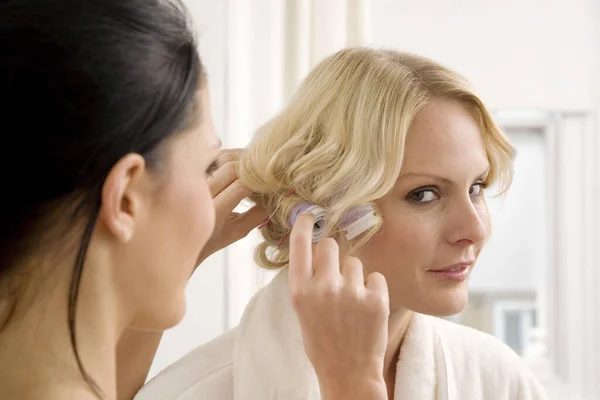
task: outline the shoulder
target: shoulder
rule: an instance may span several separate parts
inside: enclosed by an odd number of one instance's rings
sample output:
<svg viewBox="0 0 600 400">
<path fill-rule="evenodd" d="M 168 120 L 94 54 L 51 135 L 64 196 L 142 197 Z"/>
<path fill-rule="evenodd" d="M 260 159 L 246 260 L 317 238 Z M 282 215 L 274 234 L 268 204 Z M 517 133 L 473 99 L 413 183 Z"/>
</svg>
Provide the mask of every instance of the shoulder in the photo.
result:
<svg viewBox="0 0 600 400">
<path fill-rule="evenodd" d="M 134 400 L 157 400 L 170 399 L 185 400 L 195 398 L 215 398 L 224 399 L 233 398 L 233 387 L 232 368 L 233 350 L 237 329 L 233 329 L 211 341 L 196 348 L 181 359 L 168 367 L 147 383 L 136 396 Z"/>
<path fill-rule="evenodd" d="M 443 319 L 431 317 L 438 331 L 450 349 L 454 349 L 459 348 L 463 350 L 471 350 L 464 356 L 472 361 L 474 360 L 491 361 L 495 363 L 506 364 L 510 366 L 523 362 L 518 355 L 508 346 L 495 337 L 487 333 Z"/>
<path fill-rule="evenodd" d="M 491 335 L 472 328 L 441 319 L 431 317 L 444 343 L 445 350 L 449 355 L 456 378 L 460 381 L 480 382 L 492 390 L 507 391 L 506 395 L 498 398 L 539 399 L 546 399 L 543 388 L 526 363 L 515 351 L 495 337 Z"/>
</svg>

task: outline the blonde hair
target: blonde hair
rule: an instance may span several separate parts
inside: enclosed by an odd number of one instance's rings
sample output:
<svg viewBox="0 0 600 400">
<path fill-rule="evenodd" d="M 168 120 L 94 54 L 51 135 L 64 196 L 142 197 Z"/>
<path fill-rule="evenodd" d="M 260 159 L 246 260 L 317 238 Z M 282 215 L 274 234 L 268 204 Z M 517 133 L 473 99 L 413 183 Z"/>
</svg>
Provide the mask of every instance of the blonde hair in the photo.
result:
<svg viewBox="0 0 600 400">
<path fill-rule="evenodd" d="M 240 160 L 239 180 L 255 193 L 250 200 L 265 208 L 272 217 L 261 231 L 264 240 L 256 249 L 255 260 L 262 268 L 275 269 L 287 265 L 289 258 L 289 246 L 285 239 L 291 229 L 288 218 L 292 209 L 301 202 L 308 201 L 327 209 L 327 231 L 330 236 L 339 235 L 338 221 L 352 206 L 372 204 L 392 190 L 400 173 L 408 129 L 419 110 L 433 98 L 457 99 L 470 109 L 482 129 L 490 163 L 490 171 L 486 184 L 498 183 L 502 193 L 511 185 L 513 148 L 505 135 L 493 121 L 483 102 L 472 91 L 467 81 L 457 73 L 429 59 L 408 53 L 358 47 L 341 50 L 319 63 L 303 82 L 286 108 L 261 127 Z M 381 217 L 377 215 L 377 224 L 353 242 L 354 249 L 365 242 L 381 227 Z"/>
</svg>

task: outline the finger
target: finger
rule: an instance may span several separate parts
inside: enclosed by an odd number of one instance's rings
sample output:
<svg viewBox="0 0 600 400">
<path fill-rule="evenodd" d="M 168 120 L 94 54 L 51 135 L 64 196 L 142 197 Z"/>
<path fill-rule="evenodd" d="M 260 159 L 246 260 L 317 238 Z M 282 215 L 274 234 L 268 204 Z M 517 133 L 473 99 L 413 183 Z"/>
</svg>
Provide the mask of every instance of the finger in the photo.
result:
<svg viewBox="0 0 600 400">
<path fill-rule="evenodd" d="M 238 161 L 240 157 L 244 150 L 245 149 L 239 148 L 236 148 L 232 149 L 224 149 L 220 151 L 217 157 L 217 158 L 219 165 L 222 165 L 228 162 L 233 161 Z"/>
<path fill-rule="evenodd" d="M 358 258 L 354 257 L 349 257 L 344 260 L 341 267 L 342 275 L 344 278 L 345 282 L 352 286 L 364 288 L 365 282 L 362 262 Z"/>
<path fill-rule="evenodd" d="M 262 222 L 267 218 L 268 214 L 263 208 L 258 206 L 254 206 L 249 210 L 243 213 L 236 216 L 232 222 L 234 226 L 232 235 L 234 239 L 238 240 L 243 238 L 247 236 L 250 231 L 258 226 Z"/>
<path fill-rule="evenodd" d="M 313 277 L 312 264 L 312 233 L 314 222 L 314 217 L 310 214 L 306 215 L 301 215 L 297 220 L 290 235 L 289 275 L 290 287 L 296 288 L 305 284 Z"/>
<path fill-rule="evenodd" d="M 237 180 L 237 169 L 240 162 L 234 161 L 229 161 L 219 167 L 212 175 L 208 180 L 211 193 L 213 197 L 215 197 Z"/>
<path fill-rule="evenodd" d="M 314 275 L 316 279 L 333 280 L 338 280 L 341 276 L 339 261 L 339 247 L 336 241 L 331 238 L 324 238 L 317 245 L 315 255 L 316 260 L 315 265 L 315 271 Z"/>
<path fill-rule="evenodd" d="M 228 186 L 216 196 L 214 200 L 216 211 L 218 215 L 229 215 L 241 201 L 251 195 L 252 191 L 245 187 L 239 180 L 236 180 Z"/>
<path fill-rule="evenodd" d="M 243 148 L 225 148 L 220 150 L 219 154 L 235 153 L 239 154 L 246 150 Z"/>
<path fill-rule="evenodd" d="M 366 285 L 367 289 L 378 294 L 387 300 L 389 296 L 387 283 L 385 277 L 381 274 L 376 272 L 369 275 L 366 280 Z"/>
</svg>

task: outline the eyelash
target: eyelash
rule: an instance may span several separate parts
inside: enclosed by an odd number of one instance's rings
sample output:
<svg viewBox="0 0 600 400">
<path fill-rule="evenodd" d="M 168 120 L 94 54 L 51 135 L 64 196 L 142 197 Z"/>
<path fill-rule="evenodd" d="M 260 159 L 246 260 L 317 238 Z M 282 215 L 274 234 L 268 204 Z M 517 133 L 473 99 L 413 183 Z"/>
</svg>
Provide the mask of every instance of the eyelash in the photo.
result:
<svg viewBox="0 0 600 400">
<path fill-rule="evenodd" d="M 471 186 L 471 188 L 477 186 L 480 188 L 480 192 L 481 193 L 477 194 L 472 195 L 478 197 L 483 196 L 484 192 L 484 191 L 487 187 L 487 183 L 482 181 L 480 181 Z"/>
<path fill-rule="evenodd" d="M 407 199 L 414 204 L 419 205 L 426 205 L 431 203 L 436 200 L 440 197 L 438 189 L 435 187 L 423 187 L 413 191 L 408 194 Z M 479 181 L 471 186 L 469 190 L 471 196 L 476 197 L 480 197 L 484 195 L 484 191 L 487 187 L 487 183 L 483 181 Z M 433 192 L 437 199 L 425 201 L 414 200 L 414 196 L 420 194 L 426 193 L 429 192 Z M 475 187 L 480 187 L 480 192 L 476 194 L 471 194 L 471 189 Z"/>
<path fill-rule="evenodd" d="M 206 177 L 211 177 L 214 172 L 218 169 L 219 165 L 217 160 L 215 160 L 209 165 L 205 172 L 206 173 Z"/>
</svg>

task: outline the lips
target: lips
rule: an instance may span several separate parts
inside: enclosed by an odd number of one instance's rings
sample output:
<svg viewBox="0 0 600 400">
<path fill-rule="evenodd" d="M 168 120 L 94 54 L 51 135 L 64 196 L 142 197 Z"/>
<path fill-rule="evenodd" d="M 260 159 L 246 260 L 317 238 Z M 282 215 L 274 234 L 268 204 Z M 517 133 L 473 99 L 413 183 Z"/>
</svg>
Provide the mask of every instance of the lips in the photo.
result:
<svg viewBox="0 0 600 400">
<path fill-rule="evenodd" d="M 469 268 L 474 262 L 462 262 L 460 263 L 438 269 L 434 269 L 427 271 L 432 274 L 432 275 L 447 281 L 462 282 L 466 280 L 469 274 L 470 268 Z"/>
<path fill-rule="evenodd" d="M 466 268 L 470 267 L 473 263 L 473 261 L 464 261 L 466 262 L 462 262 L 445 267 L 441 267 L 443 268 L 429 270 L 429 271 L 434 272 L 440 272 L 459 271 L 463 270 Z"/>
</svg>

